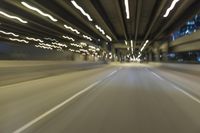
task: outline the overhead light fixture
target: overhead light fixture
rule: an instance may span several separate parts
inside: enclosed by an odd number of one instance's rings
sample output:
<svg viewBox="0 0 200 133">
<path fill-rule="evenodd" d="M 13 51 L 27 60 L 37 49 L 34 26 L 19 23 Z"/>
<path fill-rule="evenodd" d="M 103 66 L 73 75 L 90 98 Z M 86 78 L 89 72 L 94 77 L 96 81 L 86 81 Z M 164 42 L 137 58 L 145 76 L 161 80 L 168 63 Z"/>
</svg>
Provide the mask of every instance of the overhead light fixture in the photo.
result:
<svg viewBox="0 0 200 133">
<path fill-rule="evenodd" d="M 15 37 L 16 37 L 20 36 L 12 32 L 8 32 L 0 30 L 0 33 L 8 35 L 11 35 Z"/>
<path fill-rule="evenodd" d="M 46 37 L 47 38 L 43 38 L 46 40 L 58 42 L 57 40 L 52 38 Z"/>
<path fill-rule="evenodd" d="M 39 43 L 39 45 L 35 45 L 35 47 L 49 50 L 53 50 L 54 49 L 50 46 L 48 45 L 50 44 Z"/>
<path fill-rule="evenodd" d="M 125 43 L 126 47 L 128 44 L 128 42 L 126 40 Z"/>
<path fill-rule="evenodd" d="M 42 40 L 34 38 L 28 37 L 25 38 L 28 40 L 30 40 L 38 42 L 44 42 Z"/>
<path fill-rule="evenodd" d="M 106 38 L 110 40 L 111 42 L 112 40 L 112 38 L 110 36 L 106 35 Z"/>
<path fill-rule="evenodd" d="M 60 43 L 56 42 L 53 42 L 51 43 L 60 47 L 64 47 L 66 48 L 69 47 L 65 44 Z"/>
<path fill-rule="evenodd" d="M 28 43 L 30 42 L 22 39 L 13 38 L 9 38 L 9 40 L 14 41 L 21 42 Z"/>
<path fill-rule="evenodd" d="M 71 0 L 71 2 L 74 6 L 76 8 L 85 16 L 87 17 L 89 21 L 93 21 L 93 20 L 88 13 L 86 13 L 82 7 L 77 4 L 75 0 Z"/>
<path fill-rule="evenodd" d="M 133 40 L 131 40 L 131 49 L 132 55 L 134 51 L 133 46 Z"/>
<path fill-rule="evenodd" d="M 129 19 L 130 19 L 130 15 L 129 6 L 129 0 L 124 0 L 125 7 L 126 13 L 126 18 Z"/>
<path fill-rule="evenodd" d="M 21 22 L 22 23 L 28 23 L 28 22 L 16 16 L 13 16 L 6 13 L 2 11 L 0 11 L 0 14 L 6 17 L 13 19 L 15 19 Z"/>
<path fill-rule="evenodd" d="M 105 31 L 100 27 L 101 26 L 95 25 L 96 29 L 97 29 L 104 35 L 105 35 Z"/>
<path fill-rule="evenodd" d="M 133 48 L 133 40 L 131 40 L 131 48 Z"/>
<path fill-rule="evenodd" d="M 83 35 L 84 38 L 89 40 L 92 41 L 92 38 L 86 35 Z"/>
<path fill-rule="evenodd" d="M 83 42 L 81 42 L 80 45 L 84 47 L 88 46 L 87 45 L 87 43 Z"/>
<path fill-rule="evenodd" d="M 84 48 L 82 46 L 75 43 L 70 43 L 71 46 L 74 46 L 80 48 Z"/>
<path fill-rule="evenodd" d="M 55 22 L 59 21 L 53 17 L 49 14 L 45 13 L 39 9 L 30 5 L 29 4 L 25 2 L 21 2 L 21 4 L 30 9 L 37 12 L 43 16 L 47 17 L 54 22 Z"/>
<path fill-rule="evenodd" d="M 75 39 L 71 37 L 67 36 L 65 36 L 63 35 L 62 37 L 69 40 L 74 41 L 75 41 Z"/>
<path fill-rule="evenodd" d="M 80 34 L 80 33 L 77 29 L 73 28 L 72 27 L 65 24 L 64 27 L 69 30 L 72 30 L 70 31 L 77 33 L 75 34 Z"/>
<path fill-rule="evenodd" d="M 181 1 L 179 0 L 173 0 L 170 7 L 166 10 L 166 12 L 163 17 L 168 17 L 169 13 L 173 10 L 177 2 Z"/>
<path fill-rule="evenodd" d="M 146 40 L 143 46 L 140 51 L 141 53 L 143 51 L 147 44 L 148 44 L 149 40 Z"/>
</svg>

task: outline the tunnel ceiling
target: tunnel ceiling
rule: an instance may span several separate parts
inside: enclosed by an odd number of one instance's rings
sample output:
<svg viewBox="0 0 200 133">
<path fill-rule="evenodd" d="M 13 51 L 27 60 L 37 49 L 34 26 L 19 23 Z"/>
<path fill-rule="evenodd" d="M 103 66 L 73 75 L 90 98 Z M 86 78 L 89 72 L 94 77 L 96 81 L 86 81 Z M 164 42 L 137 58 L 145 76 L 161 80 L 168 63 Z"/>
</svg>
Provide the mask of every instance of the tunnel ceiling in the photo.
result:
<svg viewBox="0 0 200 133">
<path fill-rule="evenodd" d="M 88 16 L 83 15 L 72 3 L 71 0 L 0 0 L 0 10 L 10 15 L 19 17 L 23 20 L 29 23 L 22 23 L 16 19 L 12 19 L 0 14 L 0 30 L 12 32 L 24 37 L 27 36 L 38 38 L 51 38 L 66 42 L 72 41 L 63 37 L 63 35 L 74 38 L 76 40 L 87 40 L 90 36 L 94 44 L 99 44 L 103 42 L 109 42 L 113 43 L 124 42 L 124 40 L 133 40 L 135 44 L 140 43 L 148 39 L 151 40 L 162 40 L 167 38 L 171 32 L 180 26 L 190 17 L 199 11 L 200 4 L 200 0 L 180 0 L 175 7 L 170 13 L 168 17 L 162 17 L 170 6 L 173 0 L 129 0 L 130 19 L 127 19 L 126 16 L 124 0 L 76 0 L 76 3 L 91 17 L 92 21 L 89 20 Z M 22 4 L 21 2 L 25 2 L 34 7 L 35 7 L 57 19 L 55 22 L 48 17 L 40 14 L 37 11 L 31 10 Z M 6 37 L 1 34 L 1 40 L 5 41 Z M 78 34 L 73 30 L 77 30 L 81 34 Z M 68 25 L 68 29 L 63 26 Z M 100 26 L 99 30 L 96 26 Z M 104 30 L 105 34 L 102 33 Z M 87 36 L 83 37 L 83 35 Z"/>
</svg>

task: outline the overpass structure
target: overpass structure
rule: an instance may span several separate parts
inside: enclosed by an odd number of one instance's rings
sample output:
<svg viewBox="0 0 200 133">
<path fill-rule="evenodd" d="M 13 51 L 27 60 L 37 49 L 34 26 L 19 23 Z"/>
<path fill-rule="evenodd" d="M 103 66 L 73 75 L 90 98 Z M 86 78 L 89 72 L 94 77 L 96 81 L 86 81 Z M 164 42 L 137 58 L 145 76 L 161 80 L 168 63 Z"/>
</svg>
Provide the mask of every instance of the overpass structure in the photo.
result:
<svg viewBox="0 0 200 133">
<path fill-rule="evenodd" d="M 200 69 L 199 65 L 200 61 L 200 0 L 0 0 L 0 133 L 200 133 Z"/>
</svg>

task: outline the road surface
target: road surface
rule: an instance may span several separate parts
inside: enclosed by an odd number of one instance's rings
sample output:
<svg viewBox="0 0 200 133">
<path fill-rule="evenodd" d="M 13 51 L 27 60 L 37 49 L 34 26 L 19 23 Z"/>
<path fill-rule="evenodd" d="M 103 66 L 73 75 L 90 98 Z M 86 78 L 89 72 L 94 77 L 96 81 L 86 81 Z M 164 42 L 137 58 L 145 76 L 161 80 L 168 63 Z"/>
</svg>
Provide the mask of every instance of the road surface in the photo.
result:
<svg viewBox="0 0 200 133">
<path fill-rule="evenodd" d="M 27 81 L 8 85 L 0 87 L 0 133 L 200 133 L 200 80 L 198 76 L 192 75 L 186 73 L 160 69 L 151 67 L 147 65 L 137 64 L 115 64 L 113 65 L 103 66 L 98 68 L 61 74 Z"/>
</svg>

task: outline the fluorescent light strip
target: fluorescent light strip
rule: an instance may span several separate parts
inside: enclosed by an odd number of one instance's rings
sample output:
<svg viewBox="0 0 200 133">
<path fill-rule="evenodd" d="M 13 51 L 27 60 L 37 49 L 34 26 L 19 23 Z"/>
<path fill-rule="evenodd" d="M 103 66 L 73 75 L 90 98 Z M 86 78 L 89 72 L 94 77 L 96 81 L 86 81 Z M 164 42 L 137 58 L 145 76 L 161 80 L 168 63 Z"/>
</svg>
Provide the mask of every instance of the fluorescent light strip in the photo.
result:
<svg viewBox="0 0 200 133">
<path fill-rule="evenodd" d="M 45 13 L 39 9 L 30 5 L 25 2 L 21 2 L 21 4 L 30 9 L 37 12 L 43 16 L 47 17 L 54 22 L 55 22 L 59 21 L 53 17 L 49 14 Z"/>
<path fill-rule="evenodd" d="M 19 17 L 10 15 L 2 11 L 0 11 L 0 14 L 5 16 L 6 17 L 13 19 L 15 19 L 21 22 L 22 23 L 29 23 L 27 21 L 23 20 L 20 18 Z"/>
<path fill-rule="evenodd" d="M 49 48 L 61 49 L 62 51 L 62 47 L 54 45 L 53 45 L 46 43 L 39 43 L 39 45 L 44 47 Z"/>
<path fill-rule="evenodd" d="M 124 0 L 125 7 L 126 13 L 126 18 L 129 19 L 130 19 L 130 15 L 129 6 L 129 0 Z"/>
<path fill-rule="evenodd" d="M 91 41 L 92 41 L 92 38 L 88 36 L 84 35 L 83 36 L 83 37 Z"/>
<path fill-rule="evenodd" d="M 104 35 L 105 35 L 105 31 L 100 27 L 101 26 L 95 25 L 96 29 L 97 29 Z"/>
<path fill-rule="evenodd" d="M 131 40 L 131 49 L 132 55 L 134 51 L 132 50 L 134 50 L 133 47 L 133 40 Z"/>
<path fill-rule="evenodd" d="M 133 48 L 133 40 L 131 40 L 131 48 Z"/>
<path fill-rule="evenodd" d="M 0 34 L 1 33 L 8 35 L 11 35 L 15 37 L 16 37 L 20 36 L 16 34 L 11 32 L 8 32 L 0 30 Z"/>
<path fill-rule="evenodd" d="M 128 44 L 126 40 L 125 43 L 126 47 Z"/>
<path fill-rule="evenodd" d="M 43 39 L 48 40 L 58 42 L 56 39 L 50 38 L 48 38 L 48 37 Z"/>
<path fill-rule="evenodd" d="M 93 49 L 97 49 L 93 46 L 89 45 L 89 48 Z"/>
<path fill-rule="evenodd" d="M 84 47 L 88 46 L 87 45 L 87 43 L 83 42 L 81 42 L 80 45 Z"/>
<path fill-rule="evenodd" d="M 42 40 L 34 38 L 28 37 L 25 38 L 28 40 L 30 40 L 38 42 L 44 42 Z"/>
<path fill-rule="evenodd" d="M 69 40 L 74 41 L 75 41 L 75 39 L 71 37 L 67 36 L 65 36 L 63 35 L 62 37 Z"/>
<path fill-rule="evenodd" d="M 68 46 L 65 44 L 54 42 L 52 42 L 52 44 L 57 45 L 61 47 L 63 47 L 67 48 Z"/>
<path fill-rule="evenodd" d="M 166 11 L 165 15 L 162 17 L 168 17 L 169 13 L 172 11 L 176 4 L 176 3 L 180 1 L 181 0 L 173 0 L 172 4 L 171 5 Z"/>
<path fill-rule="evenodd" d="M 70 27 L 72 26 L 64 25 L 65 28 L 74 32 L 77 34 L 81 34 L 80 33 L 77 29 Z"/>
<path fill-rule="evenodd" d="M 150 40 L 146 40 L 145 44 L 143 46 L 140 51 L 142 52 L 146 46 L 149 41 Z"/>
<path fill-rule="evenodd" d="M 111 42 L 112 40 L 112 38 L 110 36 L 106 35 L 106 38 L 110 40 Z"/>
<path fill-rule="evenodd" d="M 20 42 L 29 43 L 29 41 L 19 39 L 15 38 L 9 38 L 9 40 L 14 41 Z"/>
<path fill-rule="evenodd" d="M 68 49 L 72 52 L 76 51 L 73 49 L 72 49 Z"/>
<path fill-rule="evenodd" d="M 83 49 L 79 49 L 79 51 L 83 52 L 88 53 L 88 50 Z"/>
<path fill-rule="evenodd" d="M 83 47 L 75 43 L 70 43 L 71 46 L 73 46 L 81 48 Z"/>
<path fill-rule="evenodd" d="M 40 48 L 51 50 L 53 50 L 53 48 L 40 45 L 35 45 L 35 47 Z"/>
<path fill-rule="evenodd" d="M 74 6 L 76 8 L 85 16 L 87 17 L 89 21 L 93 21 L 93 20 L 88 13 L 85 12 L 82 7 L 79 6 L 76 2 L 77 1 L 71 0 L 71 2 Z"/>
</svg>

